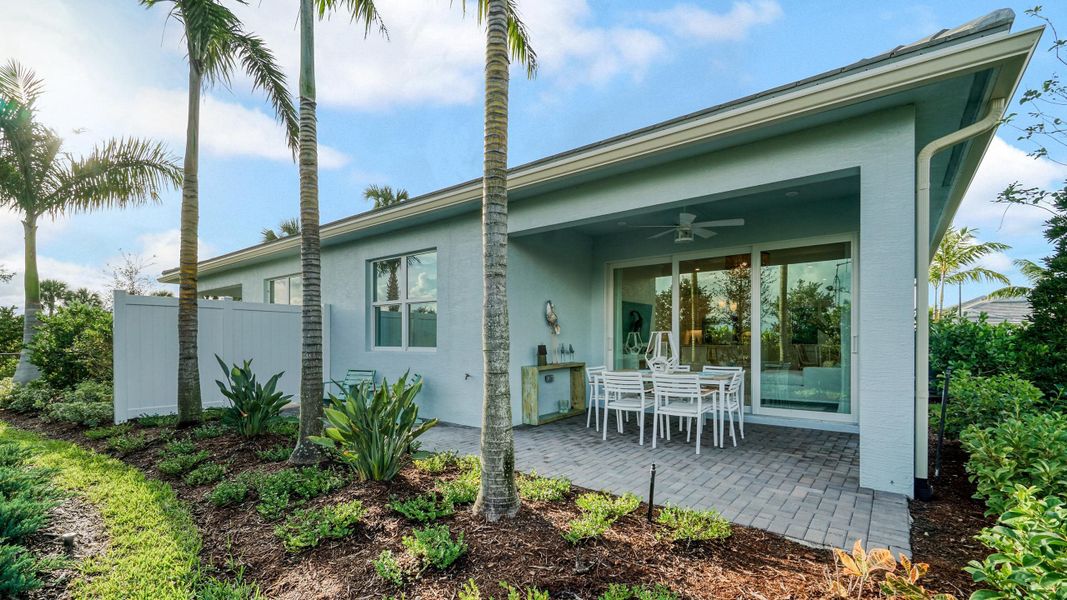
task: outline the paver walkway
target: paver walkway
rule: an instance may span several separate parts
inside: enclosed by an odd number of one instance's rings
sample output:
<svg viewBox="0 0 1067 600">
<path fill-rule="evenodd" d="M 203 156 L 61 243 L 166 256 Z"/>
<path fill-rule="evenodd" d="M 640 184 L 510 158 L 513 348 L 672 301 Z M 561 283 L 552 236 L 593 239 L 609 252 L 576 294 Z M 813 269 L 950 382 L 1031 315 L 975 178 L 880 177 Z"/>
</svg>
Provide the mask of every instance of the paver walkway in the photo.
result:
<svg viewBox="0 0 1067 600">
<path fill-rule="evenodd" d="M 637 445 L 637 424 L 632 418 L 621 435 L 611 425 L 606 442 L 593 428 L 586 429 L 584 415 L 538 427 L 515 428 L 516 461 L 518 470 L 552 476 L 565 476 L 578 486 L 620 494 L 628 491 L 647 499 L 650 463 L 657 463 L 656 501 L 700 509 L 715 508 L 734 523 L 764 529 L 811 545 L 844 547 L 859 538 L 869 546 L 887 547 L 910 555 L 910 517 L 905 496 L 859 487 L 858 436 L 854 434 L 746 424 L 746 436 L 734 449 L 727 438 L 725 449 L 710 448 L 710 433 L 706 433 L 700 455 L 695 455 L 693 443 L 686 443 L 684 432 L 652 450 L 650 419 L 646 424 L 646 446 Z M 441 423 L 420 438 L 426 451 L 454 450 L 462 454 L 478 453 L 479 429 Z"/>
</svg>

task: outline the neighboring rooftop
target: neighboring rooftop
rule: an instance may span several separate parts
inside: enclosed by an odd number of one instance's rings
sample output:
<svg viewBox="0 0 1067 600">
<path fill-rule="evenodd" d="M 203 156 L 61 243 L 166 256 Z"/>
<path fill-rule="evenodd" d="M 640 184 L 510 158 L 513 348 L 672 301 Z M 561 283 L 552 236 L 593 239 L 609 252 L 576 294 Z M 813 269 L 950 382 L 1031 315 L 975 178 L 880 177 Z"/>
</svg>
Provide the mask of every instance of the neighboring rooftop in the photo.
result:
<svg viewBox="0 0 1067 600">
<path fill-rule="evenodd" d="M 995 324 L 1007 322 L 1017 324 L 1024 322 L 1031 312 L 1031 305 L 1026 297 L 1008 298 L 990 298 L 986 296 L 982 296 L 963 303 L 961 312 L 964 317 L 973 321 L 978 321 L 981 314 L 987 315 L 987 322 Z"/>
</svg>

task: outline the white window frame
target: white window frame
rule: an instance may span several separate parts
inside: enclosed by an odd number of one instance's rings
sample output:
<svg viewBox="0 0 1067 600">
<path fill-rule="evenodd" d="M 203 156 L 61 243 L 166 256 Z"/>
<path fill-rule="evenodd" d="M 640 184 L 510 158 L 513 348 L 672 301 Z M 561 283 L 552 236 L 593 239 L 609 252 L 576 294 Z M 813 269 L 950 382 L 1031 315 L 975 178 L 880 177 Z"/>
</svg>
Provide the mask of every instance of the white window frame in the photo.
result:
<svg viewBox="0 0 1067 600">
<path fill-rule="evenodd" d="M 367 266 L 368 280 L 368 292 L 370 303 L 370 308 L 368 320 L 370 324 L 370 341 L 371 349 L 375 351 L 428 352 L 437 352 L 437 343 L 433 347 L 409 346 L 409 314 L 410 305 L 433 303 L 437 305 L 440 316 L 439 288 L 433 298 L 424 298 L 414 299 L 408 298 L 408 257 L 432 253 L 438 255 L 437 247 L 420 250 L 369 260 Z M 401 346 L 377 346 L 377 321 L 375 317 L 375 309 L 381 307 L 399 305 L 401 314 Z M 374 300 L 377 286 L 375 264 L 394 259 L 399 259 L 400 267 L 397 274 L 400 291 L 400 298 L 396 300 Z"/>
<path fill-rule="evenodd" d="M 291 293 L 292 287 L 291 283 L 294 278 L 300 280 L 302 276 L 301 272 L 292 274 L 282 275 L 264 279 L 264 303 L 279 305 L 285 305 L 298 306 L 291 303 L 292 291 Z M 289 297 L 285 303 L 275 302 L 271 301 L 271 283 L 281 279 L 287 279 L 289 284 Z"/>
</svg>

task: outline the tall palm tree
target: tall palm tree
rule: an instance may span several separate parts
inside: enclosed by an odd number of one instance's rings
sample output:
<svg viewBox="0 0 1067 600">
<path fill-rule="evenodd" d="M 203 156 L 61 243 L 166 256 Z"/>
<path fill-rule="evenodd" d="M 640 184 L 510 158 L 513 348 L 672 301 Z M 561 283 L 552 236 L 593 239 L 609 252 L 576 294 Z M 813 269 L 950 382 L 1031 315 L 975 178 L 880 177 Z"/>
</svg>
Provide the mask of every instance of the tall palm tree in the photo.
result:
<svg viewBox="0 0 1067 600">
<path fill-rule="evenodd" d="M 997 242 L 979 242 L 975 236 L 977 229 L 966 227 L 958 228 L 950 227 L 946 232 L 931 262 L 929 280 L 935 289 L 934 319 L 944 315 L 945 289 L 951 285 L 960 285 L 967 282 L 995 281 L 1007 285 L 1011 282 L 1005 275 L 988 268 L 972 265 L 989 254 L 1010 249 L 1009 245 Z"/>
<path fill-rule="evenodd" d="M 57 307 L 61 306 L 70 292 L 68 285 L 61 281 L 53 279 L 46 279 L 39 282 L 41 303 L 47 315 L 53 315 Z"/>
<path fill-rule="evenodd" d="M 165 3 L 170 5 L 169 15 L 182 25 L 189 67 L 188 80 L 188 110 L 180 227 L 178 328 L 178 384 L 177 388 L 178 426 L 200 422 L 202 409 L 198 357 L 198 304 L 197 300 L 199 199 L 198 194 L 199 137 L 201 92 L 205 85 L 218 82 L 227 83 L 238 67 L 252 80 L 254 89 L 262 89 L 274 108 L 277 119 L 285 125 L 289 145 L 295 150 L 298 131 L 294 106 L 287 90 L 285 77 L 270 51 L 260 38 L 245 31 L 242 22 L 219 0 L 141 0 L 142 5 L 149 7 Z"/>
<path fill-rule="evenodd" d="M 12 60 L 0 69 L 0 207 L 21 213 L 24 230 L 24 304 L 23 344 L 28 345 L 34 336 L 41 304 L 36 248 L 36 234 L 40 217 L 75 212 L 84 212 L 113 207 L 122 208 L 158 201 L 162 189 L 181 185 L 181 173 L 165 146 L 157 142 L 132 138 L 112 139 L 98 145 L 86 156 L 78 157 L 62 152 L 62 138 L 38 121 L 36 103 L 43 91 L 43 81 L 30 70 Z M 37 378 L 38 372 L 23 351 L 16 369 L 15 382 L 25 383 Z"/>
<path fill-rule="evenodd" d="M 992 292 L 987 296 L 990 298 L 1016 298 L 1028 296 L 1033 287 L 1046 276 L 1047 270 L 1036 262 L 1029 259 L 1013 259 L 1013 264 L 1027 280 L 1030 285 L 1010 285 Z"/>
<path fill-rule="evenodd" d="M 104 303 L 99 294 L 85 287 L 81 287 L 68 292 L 63 300 L 68 304 L 78 303 L 96 307 L 103 307 Z"/>
<path fill-rule="evenodd" d="M 509 351 L 510 341 L 506 289 L 507 261 L 507 151 L 509 72 L 509 56 L 525 66 L 529 78 L 536 72 L 536 55 L 529 43 L 529 36 L 519 17 L 514 0 L 477 0 L 477 19 L 486 26 L 485 109 L 482 209 L 483 291 L 483 409 L 480 445 L 482 465 L 480 487 L 473 511 L 492 521 L 516 515 L 520 506 L 514 474 L 514 447 L 509 380 Z"/>
<path fill-rule="evenodd" d="M 379 209 L 409 200 L 409 194 L 407 190 L 402 188 L 395 190 L 390 186 L 371 184 L 365 188 L 363 195 L 366 200 L 373 201 L 373 209 Z"/>
<path fill-rule="evenodd" d="M 278 232 L 270 228 L 264 228 L 261 233 L 262 241 L 267 242 L 274 241 L 286 237 L 301 235 L 300 222 L 298 218 L 289 218 L 280 221 L 278 228 Z"/>
<path fill-rule="evenodd" d="M 314 55 L 314 18 L 324 18 L 338 10 L 346 12 L 352 21 L 364 24 L 364 36 L 368 35 L 375 24 L 384 35 L 385 30 L 373 0 L 300 0 L 299 146 L 300 209 L 302 287 L 302 341 L 300 418 L 298 440 L 289 461 L 294 464 L 310 464 L 320 461 L 319 447 L 309 439 L 322 433 L 323 393 L 321 280 L 318 181 L 316 94 Z"/>
</svg>

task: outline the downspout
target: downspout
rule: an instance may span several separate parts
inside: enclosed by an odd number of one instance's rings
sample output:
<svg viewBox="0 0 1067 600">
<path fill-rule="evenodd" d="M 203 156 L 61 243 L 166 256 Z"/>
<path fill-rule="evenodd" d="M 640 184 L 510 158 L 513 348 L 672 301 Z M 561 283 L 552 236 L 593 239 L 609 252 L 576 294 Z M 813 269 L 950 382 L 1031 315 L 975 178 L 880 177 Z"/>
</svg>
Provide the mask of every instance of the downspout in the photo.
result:
<svg viewBox="0 0 1067 600">
<path fill-rule="evenodd" d="M 921 499 L 929 499 L 932 493 L 928 480 L 928 447 L 929 351 L 928 276 L 931 256 L 930 247 L 930 212 L 931 160 L 935 154 L 992 129 L 999 123 L 1006 105 L 1005 98 L 994 98 L 990 102 L 986 115 L 979 121 L 928 143 L 918 154 L 917 166 L 916 221 L 915 241 L 916 299 L 915 369 L 915 417 L 914 446 L 915 496 Z"/>
</svg>

